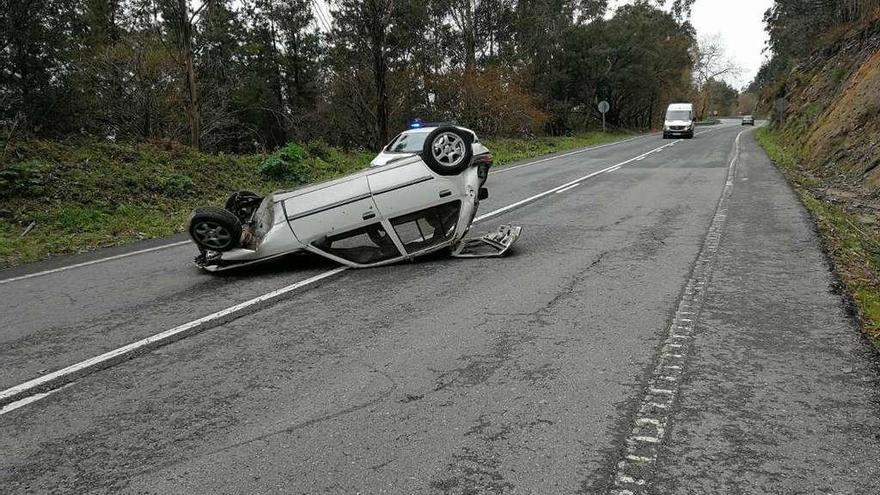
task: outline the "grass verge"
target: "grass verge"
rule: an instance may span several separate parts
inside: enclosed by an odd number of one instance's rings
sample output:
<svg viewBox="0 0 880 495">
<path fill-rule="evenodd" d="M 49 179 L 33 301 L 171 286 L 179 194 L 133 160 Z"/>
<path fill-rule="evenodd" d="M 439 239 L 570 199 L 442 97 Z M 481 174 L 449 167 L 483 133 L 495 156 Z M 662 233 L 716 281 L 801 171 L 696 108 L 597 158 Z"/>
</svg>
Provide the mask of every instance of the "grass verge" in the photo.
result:
<svg viewBox="0 0 880 495">
<path fill-rule="evenodd" d="M 856 304 L 863 329 L 875 346 L 880 347 L 880 233 L 875 225 L 863 222 L 859 214 L 848 209 L 846 204 L 829 201 L 823 191 L 822 182 L 804 171 L 799 165 L 801 160 L 796 147 L 786 145 L 780 133 L 768 128 L 761 128 L 755 132 L 758 141 L 787 178 L 814 219 L 826 250 L 832 259 L 835 271 L 846 287 L 848 293 Z"/>
<path fill-rule="evenodd" d="M 142 239 L 162 237 L 181 232 L 191 209 L 200 205 L 220 205 L 231 192 L 245 188 L 265 195 L 271 191 L 334 178 L 366 167 L 374 153 L 339 150 L 318 142 L 290 146 L 272 155 L 232 155 L 199 153 L 189 148 L 168 143 L 136 144 L 118 144 L 86 142 L 21 141 L 0 144 L 3 154 L 0 158 L 0 268 L 41 260 L 51 256 L 84 252 L 100 247 L 119 245 Z M 630 137 L 625 133 L 590 133 L 576 136 L 485 140 L 492 151 L 497 166 L 550 153 L 598 145 Z"/>
<path fill-rule="evenodd" d="M 505 138 L 484 140 L 484 144 L 491 150 L 496 166 L 503 166 L 515 162 L 548 154 L 595 146 L 625 139 L 635 135 L 631 133 L 618 132 L 606 133 L 595 132 L 580 135 L 556 137 L 537 137 L 529 139 L 519 139 Z"/>
</svg>

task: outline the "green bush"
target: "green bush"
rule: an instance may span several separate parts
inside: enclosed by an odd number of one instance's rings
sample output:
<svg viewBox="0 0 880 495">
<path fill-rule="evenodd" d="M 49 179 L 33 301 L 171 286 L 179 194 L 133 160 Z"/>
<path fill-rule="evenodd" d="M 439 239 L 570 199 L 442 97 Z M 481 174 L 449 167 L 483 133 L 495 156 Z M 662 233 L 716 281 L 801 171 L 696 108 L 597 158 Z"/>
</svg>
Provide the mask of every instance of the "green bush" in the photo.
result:
<svg viewBox="0 0 880 495">
<path fill-rule="evenodd" d="M 312 141 L 306 144 L 306 151 L 310 156 L 318 158 L 323 161 L 328 162 L 332 160 L 333 149 L 326 143 L 322 141 Z"/>
<path fill-rule="evenodd" d="M 46 164 L 36 160 L 30 160 L 11 164 L 0 169 L 0 197 L 37 197 L 44 193 L 45 189 L 46 175 L 46 170 L 50 167 Z"/>
<path fill-rule="evenodd" d="M 263 161 L 258 168 L 260 174 L 267 178 L 277 180 L 293 181 L 299 183 L 303 183 L 308 181 L 311 175 L 308 164 L 306 162 L 306 151 L 300 146 L 292 142 Z"/>
<path fill-rule="evenodd" d="M 194 186 L 194 182 L 192 178 L 186 175 L 180 174 L 174 174 L 160 179 L 160 191 L 168 197 L 177 198 L 186 197 L 192 193 Z"/>
</svg>

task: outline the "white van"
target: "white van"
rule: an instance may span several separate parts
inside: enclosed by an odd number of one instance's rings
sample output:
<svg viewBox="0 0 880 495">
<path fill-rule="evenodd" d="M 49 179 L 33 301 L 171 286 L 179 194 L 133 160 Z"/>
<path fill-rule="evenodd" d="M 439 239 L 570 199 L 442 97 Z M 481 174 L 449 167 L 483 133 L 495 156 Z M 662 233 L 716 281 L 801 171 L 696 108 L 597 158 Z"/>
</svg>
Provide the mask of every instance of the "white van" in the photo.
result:
<svg viewBox="0 0 880 495">
<path fill-rule="evenodd" d="M 669 105 L 665 118 L 663 132 L 663 138 L 665 139 L 676 136 L 688 138 L 693 138 L 694 134 L 695 120 L 693 106 L 691 103 L 674 103 Z"/>
</svg>

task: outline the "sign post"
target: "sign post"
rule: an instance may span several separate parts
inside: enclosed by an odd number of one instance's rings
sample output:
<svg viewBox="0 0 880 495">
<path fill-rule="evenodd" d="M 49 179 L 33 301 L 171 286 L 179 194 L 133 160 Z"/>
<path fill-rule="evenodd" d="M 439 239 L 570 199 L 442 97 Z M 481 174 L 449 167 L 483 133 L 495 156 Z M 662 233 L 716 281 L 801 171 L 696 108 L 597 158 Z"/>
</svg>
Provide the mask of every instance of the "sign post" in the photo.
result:
<svg viewBox="0 0 880 495">
<path fill-rule="evenodd" d="M 603 133 L 606 132 L 606 113 L 610 110 L 610 106 L 608 102 L 603 100 L 598 105 L 598 109 L 602 115 L 603 129 Z"/>
<path fill-rule="evenodd" d="M 789 105 L 787 101 L 784 97 L 780 97 L 775 100 L 775 107 L 777 114 L 777 122 L 782 125 L 785 121 L 785 113 Z"/>
</svg>

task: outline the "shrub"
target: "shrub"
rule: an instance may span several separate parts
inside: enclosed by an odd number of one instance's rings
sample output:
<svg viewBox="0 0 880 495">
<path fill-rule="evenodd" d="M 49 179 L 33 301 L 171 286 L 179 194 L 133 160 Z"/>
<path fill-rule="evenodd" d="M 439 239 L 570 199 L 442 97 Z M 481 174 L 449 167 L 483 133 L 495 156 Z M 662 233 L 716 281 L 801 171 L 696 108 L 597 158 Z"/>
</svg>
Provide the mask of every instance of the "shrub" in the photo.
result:
<svg viewBox="0 0 880 495">
<path fill-rule="evenodd" d="M 331 157 L 333 153 L 333 149 L 324 141 L 311 141 L 306 146 L 306 151 L 310 156 L 318 158 L 326 162 L 331 161 Z"/>
<path fill-rule="evenodd" d="M 0 197 L 37 197 L 45 192 L 46 172 L 49 167 L 45 163 L 35 160 L 31 160 L 12 164 L 0 169 Z"/>
<path fill-rule="evenodd" d="M 160 191 L 167 196 L 175 198 L 184 197 L 192 193 L 194 186 L 194 182 L 192 178 L 186 175 L 180 174 L 174 174 L 160 179 Z"/>
<path fill-rule="evenodd" d="M 292 181 L 299 183 L 303 183 L 308 181 L 310 177 L 310 168 L 306 160 L 306 154 L 302 147 L 292 142 L 264 160 L 258 167 L 259 173 L 265 177 L 270 179 Z"/>
</svg>

